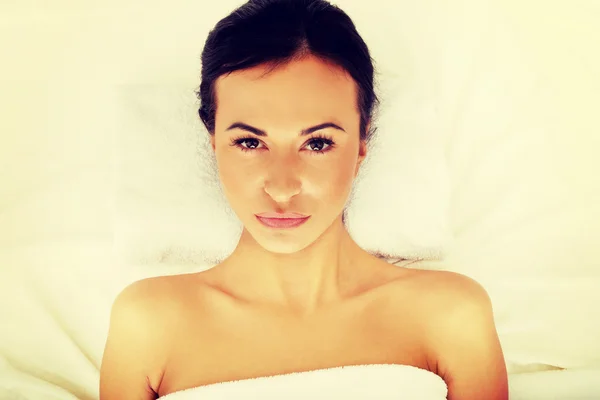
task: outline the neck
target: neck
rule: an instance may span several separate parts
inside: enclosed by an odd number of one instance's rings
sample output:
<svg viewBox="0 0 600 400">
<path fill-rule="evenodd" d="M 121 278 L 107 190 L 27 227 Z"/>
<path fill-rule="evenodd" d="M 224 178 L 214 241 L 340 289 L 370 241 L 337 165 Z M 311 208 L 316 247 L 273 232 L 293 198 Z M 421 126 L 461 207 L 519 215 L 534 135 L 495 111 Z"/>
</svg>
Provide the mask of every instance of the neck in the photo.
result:
<svg viewBox="0 0 600 400">
<path fill-rule="evenodd" d="M 271 252 L 262 247 L 245 228 L 236 249 L 220 266 L 222 271 L 226 276 L 224 280 L 229 286 L 234 287 L 249 301 L 272 305 L 291 311 L 294 315 L 307 316 L 326 306 L 340 302 L 351 288 L 368 254 L 355 243 L 346 230 L 340 217 L 313 243 L 298 252 L 284 254 Z"/>
</svg>

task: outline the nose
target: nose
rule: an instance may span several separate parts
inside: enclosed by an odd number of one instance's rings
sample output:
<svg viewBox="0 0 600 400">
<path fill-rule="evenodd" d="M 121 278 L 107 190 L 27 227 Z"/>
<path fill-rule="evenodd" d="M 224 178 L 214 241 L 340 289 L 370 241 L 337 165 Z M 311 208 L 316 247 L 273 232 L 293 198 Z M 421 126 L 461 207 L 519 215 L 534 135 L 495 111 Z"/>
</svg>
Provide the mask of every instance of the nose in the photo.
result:
<svg viewBox="0 0 600 400">
<path fill-rule="evenodd" d="M 301 191 L 302 187 L 299 177 L 297 163 L 289 156 L 287 157 L 281 157 L 270 164 L 267 176 L 264 183 L 264 190 L 273 200 L 279 203 L 283 203 L 287 202 Z"/>
</svg>

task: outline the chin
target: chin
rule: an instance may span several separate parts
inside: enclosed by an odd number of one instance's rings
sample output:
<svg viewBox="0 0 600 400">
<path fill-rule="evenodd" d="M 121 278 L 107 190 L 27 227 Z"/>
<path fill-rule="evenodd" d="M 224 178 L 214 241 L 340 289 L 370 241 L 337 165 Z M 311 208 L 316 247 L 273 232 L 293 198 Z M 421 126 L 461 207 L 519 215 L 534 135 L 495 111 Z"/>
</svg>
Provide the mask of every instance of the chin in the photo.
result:
<svg viewBox="0 0 600 400">
<path fill-rule="evenodd" d="M 303 250 L 309 246 L 313 242 L 310 242 L 303 240 L 302 241 L 297 238 L 272 238 L 261 237 L 259 238 L 255 237 L 256 242 L 264 249 L 270 253 L 279 254 L 293 254 Z"/>
</svg>

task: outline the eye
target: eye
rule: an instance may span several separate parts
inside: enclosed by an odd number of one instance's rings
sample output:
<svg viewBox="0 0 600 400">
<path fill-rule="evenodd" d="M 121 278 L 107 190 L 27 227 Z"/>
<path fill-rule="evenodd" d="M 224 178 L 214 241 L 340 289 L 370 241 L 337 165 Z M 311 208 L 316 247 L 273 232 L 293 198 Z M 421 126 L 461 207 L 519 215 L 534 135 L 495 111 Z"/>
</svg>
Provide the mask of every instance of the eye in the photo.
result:
<svg viewBox="0 0 600 400">
<path fill-rule="evenodd" d="M 311 137 L 305 147 L 308 147 L 310 155 L 318 155 L 326 153 L 335 147 L 335 143 L 331 137 L 316 135 L 318 136 Z M 258 150 L 261 143 L 259 140 L 251 136 L 242 136 L 231 139 L 231 145 L 236 147 L 245 152 L 250 152 Z M 242 145 L 246 142 L 246 146 Z M 315 148 L 319 148 L 319 150 L 315 150 Z"/>
</svg>

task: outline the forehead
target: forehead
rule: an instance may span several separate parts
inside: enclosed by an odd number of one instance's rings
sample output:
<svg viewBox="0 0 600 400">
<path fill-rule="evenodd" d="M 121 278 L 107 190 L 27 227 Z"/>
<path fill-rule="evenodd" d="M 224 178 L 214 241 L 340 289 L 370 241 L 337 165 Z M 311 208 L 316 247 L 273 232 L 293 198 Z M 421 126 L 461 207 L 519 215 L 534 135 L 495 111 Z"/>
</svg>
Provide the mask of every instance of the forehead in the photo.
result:
<svg viewBox="0 0 600 400">
<path fill-rule="evenodd" d="M 312 57 L 295 61 L 265 74 L 269 69 L 265 66 L 260 66 L 219 77 L 215 86 L 218 118 L 251 119 L 256 122 L 267 118 L 272 124 L 278 119 L 282 121 L 297 121 L 301 119 L 311 120 L 335 117 L 340 119 L 353 118 L 358 114 L 357 103 L 357 88 L 353 79 L 341 68 Z"/>
</svg>

